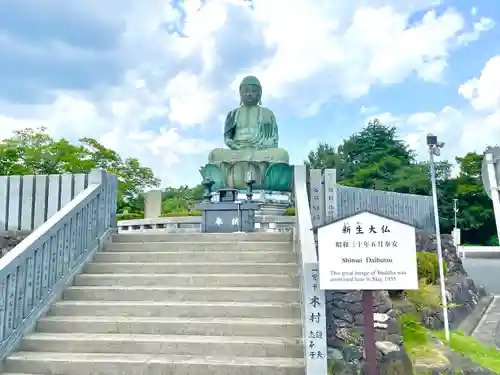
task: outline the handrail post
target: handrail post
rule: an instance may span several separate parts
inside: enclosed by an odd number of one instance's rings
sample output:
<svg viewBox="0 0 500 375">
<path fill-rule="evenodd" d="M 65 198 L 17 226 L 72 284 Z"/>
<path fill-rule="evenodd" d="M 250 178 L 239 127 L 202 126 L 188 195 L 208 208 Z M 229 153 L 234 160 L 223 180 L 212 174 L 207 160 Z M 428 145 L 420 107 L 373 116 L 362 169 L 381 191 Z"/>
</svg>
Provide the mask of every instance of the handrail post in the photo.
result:
<svg viewBox="0 0 500 375">
<path fill-rule="evenodd" d="M 306 165 L 294 166 L 294 186 L 296 210 L 296 232 L 295 237 L 298 255 L 300 271 L 300 285 L 303 334 L 304 356 L 306 367 L 305 375 L 327 375 L 326 306 L 325 290 L 319 289 L 319 274 L 318 259 L 314 237 L 312 221 L 307 190 Z"/>
<path fill-rule="evenodd" d="M 98 206 L 97 211 L 98 215 L 97 220 L 97 227 L 100 232 L 104 231 L 104 228 L 106 228 L 106 214 L 107 210 L 106 203 L 106 195 L 105 186 L 106 172 L 104 169 L 99 168 L 95 169 L 92 169 L 89 175 L 89 185 L 92 184 L 100 185 L 101 186 L 98 198 Z"/>
</svg>

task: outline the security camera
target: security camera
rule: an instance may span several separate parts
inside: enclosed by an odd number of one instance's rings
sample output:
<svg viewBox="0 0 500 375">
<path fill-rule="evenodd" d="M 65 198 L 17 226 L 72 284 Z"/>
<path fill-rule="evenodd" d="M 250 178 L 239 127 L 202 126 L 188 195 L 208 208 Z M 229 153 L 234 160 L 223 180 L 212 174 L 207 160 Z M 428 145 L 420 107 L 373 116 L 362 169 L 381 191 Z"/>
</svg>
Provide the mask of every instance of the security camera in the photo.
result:
<svg viewBox="0 0 500 375">
<path fill-rule="evenodd" d="M 438 144 L 438 140 L 437 136 L 434 135 L 430 133 L 427 136 L 427 145 L 430 146 L 437 146 Z"/>
<path fill-rule="evenodd" d="M 443 148 L 445 144 L 444 142 L 438 142 L 437 145 L 438 148 Z"/>
</svg>

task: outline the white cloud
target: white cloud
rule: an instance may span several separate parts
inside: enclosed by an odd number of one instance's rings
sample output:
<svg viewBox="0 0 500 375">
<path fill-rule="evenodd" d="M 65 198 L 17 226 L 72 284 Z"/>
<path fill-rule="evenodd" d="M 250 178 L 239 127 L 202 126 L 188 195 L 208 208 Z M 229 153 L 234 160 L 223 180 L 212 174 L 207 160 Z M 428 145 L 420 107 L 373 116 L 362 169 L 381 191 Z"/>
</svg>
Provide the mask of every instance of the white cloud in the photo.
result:
<svg viewBox="0 0 500 375">
<path fill-rule="evenodd" d="M 393 113 L 387 112 L 382 112 L 384 113 L 380 113 L 373 115 L 367 117 L 365 123 L 366 123 L 375 119 L 378 119 L 381 123 L 389 125 L 392 125 L 396 123 L 396 122 L 400 119 L 392 114 Z"/>
<path fill-rule="evenodd" d="M 239 0 L 209 0 L 201 7 L 202 1 L 186 1 L 184 8 L 186 16 L 184 26 L 181 12 L 166 1 L 152 0 L 109 5 L 92 1 L 88 12 L 103 20 L 116 10 L 118 18 L 126 25 L 117 50 L 112 52 L 124 66 L 126 73 L 119 84 L 104 87 L 96 83 L 93 90 L 85 92 L 66 90 L 52 91 L 55 98 L 50 104 L 24 105 L 24 112 L 0 116 L 1 135 L 24 125 L 46 125 L 55 136 L 89 136 L 97 138 L 126 156 L 135 156 L 152 168 L 168 183 L 197 181 L 196 170 L 189 170 L 185 163 L 202 164 L 210 149 L 222 143 L 221 120 L 227 111 L 238 104 L 236 85 L 247 72 L 259 76 L 264 86 L 264 101 L 277 110 L 292 115 L 310 116 L 321 111 L 323 105 L 333 99 L 353 99 L 367 94 L 373 86 L 400 83 L 413 74 L 425 81 L 439 81 L 447 66 L 449 55 L 454 49 L 474 40 L 494 25 L 485 17 L 473 25 L 468 25 L 463 15 L 452 8 L 438 15 L 432 8 L 436 0 L 369 0 L 334 1 L 330 0 L 255 0 L 255 9 L 251 10 Z M 460 90 L 475 106 L 486 107 L 494 105 L 491 95 L 495 88 L 483 89 L 479 81 L 470 80 Z M 171 37 L 169 30 L 182 28 L 186 37 Z M 418 10 L 425 14 L 419 22 L 409 23 Z M 62 44 L 58 50 L 66 56 L 74 50 Z M 81 57 L 91 52 L 75 50 Z M 203 137 L 201 130 L 211 130 Z M 484 69 L 490 80 L 494 77 Z"/>
<path fill-rule="evenodd" d="M 482 71 L 479 78 L 474 78 L 469 80 L 459 87 L 459 92 L 464 98 L 468 99 L 476 110 L 482 111 L 495 110 L 500 108 L 500 56 L 496 56 L 489 60 Z"/>
<path fill-rule="evenodd" d="M 206 88 L 202 87 L 199 82 L 196 75 L 183 72 L 181 72 L 171 80 L 167 86 L 165 95 L 169 98 L 169 105 L 171 112 L 169 116 L 171 121 L 175 121 L 182 125 L 192 125 L 201 124 L 213 115 L 213 105 L 216 100 L 217 93 L 213 92 L 208 92 Z"/>
<path fill-rule="evenodd" d="M 485 18 L 474 28 L 473 35 L 467 30 L 464 16 L 451 8 L 439 16 L 434 10 L 428 10 L 419 22 L 409 25 L 409 19 L 415 10 L 395 1 L 379 1 L 370 6 L 360 1 L 345 2 L 317 1 L 315 7 L 309 6 L 310 2 L 295 0 L 286 2 L 286 12 L 283 1 L 257 1 L 256 11 L 263 24 L 267 43 L 277 49 L 272 58 L 261 65 L 261 74 L 273 97 L 279 99 L 287 96 L 293 86 L 306 85 L 314 90 L 307 99 L 323 103 L 335 95 L 354 99 L 365 94 L 376 84 L 388 85 L 400 82 L 413 73 L 428 81 L 438 81 L 447 65 L 449 54 L 457 45 L 477 39 L 481 33 L 493 25 L 493 21 Z M 277 17 L 279 8 L 283 16 Z M 308 108 L 303 104 L 298 108 Z M 288 27 L 295 24 L 299 27 Z"/>
<path fill-rule="evenodd" d="M 365 107 L 367 106 L 362 106 L 360 109 L 360 114 L 366 114 L 375 112 L 377 109 L 377 107 L 375 106 L 371 106 Z"/>
<path fill-rule="evenodd" d="M 472 41 L 477 40 L 483 32 L 490 30 L 495 26 L 495 22 L 491 19 L 482 16 L 479 22 L 474 23 L 472 31 L 465 33 L 459 36 L 458 41 L 459 44 L 465 45 Z"/>
<path fill-rule="evenodd" d="M 445 142 L 442 157 L 451 160 L 456 156 L 460 156 L 472 151 L 483 152 L 486 147 L 500 144 L 500 90 L 498 82 L 500 82 L 500 56 L 495 56 L 486 63 L 479 77 L 471 79 L 459 87 L 458 93 L 468 100 L 471 105 L 460 108 L 447 106 L 438 112 L 424 112 L 401 116 L 393 116 L 393 120 L 398 126 L 400 133 L 414 150 L 415 148 L 423 158 L 426 152 L 425 137 L 429 132 L 438 136 L 440 140 Z M 382 114 L 382 116 L 392 116 L 391 114 Z"/>
</svg>

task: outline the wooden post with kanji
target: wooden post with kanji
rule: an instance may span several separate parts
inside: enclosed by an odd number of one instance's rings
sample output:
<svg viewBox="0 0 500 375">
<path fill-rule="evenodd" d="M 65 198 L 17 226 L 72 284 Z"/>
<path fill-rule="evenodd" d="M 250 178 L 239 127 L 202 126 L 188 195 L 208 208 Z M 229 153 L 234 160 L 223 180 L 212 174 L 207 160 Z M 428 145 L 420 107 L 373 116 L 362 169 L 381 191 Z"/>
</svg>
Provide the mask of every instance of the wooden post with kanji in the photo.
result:
<svg viewBox="0 0 500 375">
<path fill-rule="evenodd" d="M 304 343 L 306 356 L 310 359 L 307 373 L 316 374 L 323 374 L 325 369 L 323 368 L 327 354 L 326 331 L 325 300 L 325 293 L 320 290 L 319 283 L 319 270 L 316 264 L 307 264 L 304 276 L 304 288 L 307 300 L 303 301 L 306 319 L 304 328 L 307 333 L 307 342 Z"/>
<path fill-rule="evenodd" d="M 364 341 L 368 375 L 376 375 L 377 371 L 374 317 L 373 291 L 384 290 L 413 290 L 418 289 L 418 275 L 416 251 L 415 228 L 409 224 L 372 212 L 364 211 L 343 218 L 339 218 L 334 222 L 317 227 L 319 267 L 319 285 L 322 290 L 362 290 L 363 298 L 364 332 Z"/>
</svg>

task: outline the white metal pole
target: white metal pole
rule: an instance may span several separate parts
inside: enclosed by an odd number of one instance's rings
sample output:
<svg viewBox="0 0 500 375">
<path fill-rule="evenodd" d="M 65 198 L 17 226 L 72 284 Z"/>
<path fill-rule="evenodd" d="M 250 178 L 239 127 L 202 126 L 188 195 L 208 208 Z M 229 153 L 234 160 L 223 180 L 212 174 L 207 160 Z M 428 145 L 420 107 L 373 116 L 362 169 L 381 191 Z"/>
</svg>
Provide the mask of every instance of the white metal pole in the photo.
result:
<svg viewBox="0 0 500 375">
<path fill-rule="evenodd" d="M 497 235 L 500 239 L 500 200 L 496 175 L 496 169 L 494 165 L 493 155 L 491 153 L 487 153 L 485 156 L 487 164 L 487 171 L 490 187 L 491 194 L 491 198 L 493 203 L 494 214 L 497 231 Z"/>
<path fill-rule="evenodd" d="M 454 203 L 453 207 L 454 211 L 454 229 L 458 228 L 457 227 L 457 199 L 453 199 L 453 203 Z"/>
<path fill-rule="evenodd" d="M 242 233 L 242 217 L 240 209 L 241 202 L 238 201 L 237 203 L 238 211 L 238 233 Z"/>
<path fill-rule="evenodd" d="M 434 211 L 435 228 L 436 232 L 437 252 L 439 265 L 440 283 L 441 294 L 443 309 L 443 315 L 445 334 L 446 341 L 449 342 L 450 338 L 449 325 L 448 311 L 446 291 L 445 282 L 442 249 L 440 227 L 439 220 L 437 199 L 436 178 L 433 149 L 431 147 L 429 150 L 430 160 L 431 180 Z"/>
</svg>

